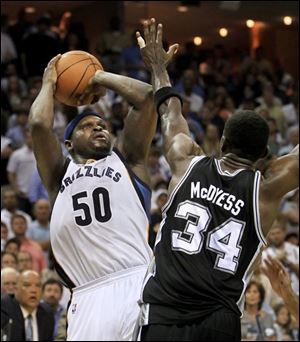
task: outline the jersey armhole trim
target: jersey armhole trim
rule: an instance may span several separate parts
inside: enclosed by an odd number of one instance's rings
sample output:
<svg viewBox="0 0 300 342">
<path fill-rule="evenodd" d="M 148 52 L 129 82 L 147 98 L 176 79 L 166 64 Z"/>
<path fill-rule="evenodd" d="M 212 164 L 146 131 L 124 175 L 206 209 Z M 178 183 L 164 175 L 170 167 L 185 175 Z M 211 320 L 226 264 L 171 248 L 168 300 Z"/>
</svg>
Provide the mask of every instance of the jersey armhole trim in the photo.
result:
<svg viewBox="0 0 300 342">
<path fill-rule="evenodd" d="M 140 189 L 139 188 L 138 183 L 142 184 L 147 191 L 149 191 L 150 199 L 151 197 L 152 192 L 151 188 L 136 175 L 128 164 L 126 160 L 119 150 L 115 148 L 113 150 L 122 162 L 127 170 L 131 179 L 133 185 L 135 189 L 146 214 L 149 221 L 150 223 L 150 219 L 149 215 L 145 201 L 145 199 Z"/>
<path fill-rule="evenodd" d="M 260 185 L 261 175 L 260 171 L 256 171 L 255 174 L 253 188 L 253 203 L 254 221 L 255 227 L 257 234 L 258 237 L 262 243 L 266 246 L 267 244 L 266 238 L 264 236 L 261 226 L 260 216 L 259 207 L 259 195 Z"/>
</svg>

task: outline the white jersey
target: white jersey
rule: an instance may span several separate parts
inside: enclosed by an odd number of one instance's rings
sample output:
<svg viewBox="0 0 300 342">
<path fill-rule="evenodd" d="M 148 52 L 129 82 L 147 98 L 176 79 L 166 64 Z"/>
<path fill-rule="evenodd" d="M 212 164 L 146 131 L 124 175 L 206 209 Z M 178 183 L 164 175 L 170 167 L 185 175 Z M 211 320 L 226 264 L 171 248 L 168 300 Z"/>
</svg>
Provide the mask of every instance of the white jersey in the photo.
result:
<svg viewBox="0 0 300 342">
<path fill-rule="evenodd" d="M 76 164 L 71 160 L 62 181 L 60 190 L 55 201 L 51 217 L 50 230 L 52 248 L 58 267 L 58 272 L 67 285 L 71 287 L 83 285 L 104 276 L 107 276 L 119 271 L 149 264 L 152 252 L 147 242 L 147 235 L 149 220 L 143 204 L 143 197 L 138 189 L 137 180 L 130 173 L 116 153 L 112 152 L 109 156 L 89 164 Z"/>
</svg>

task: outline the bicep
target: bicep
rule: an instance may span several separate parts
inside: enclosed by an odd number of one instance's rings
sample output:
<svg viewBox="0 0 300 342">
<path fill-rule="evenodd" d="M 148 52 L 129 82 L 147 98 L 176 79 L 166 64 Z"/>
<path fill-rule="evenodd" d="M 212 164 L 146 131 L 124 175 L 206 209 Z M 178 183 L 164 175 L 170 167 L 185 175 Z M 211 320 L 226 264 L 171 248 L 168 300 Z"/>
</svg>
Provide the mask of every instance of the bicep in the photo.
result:
<svg viewBox="0 0 300 342">
<path fill-rule="evenodd" d="M 145 161 L 148 153 L 156 130 L 157 122 L 157 116 L 154 109 L 153 102 L 150 98 L 138 109 L 133 106 L 129 111 L 124 121 L 124 130 L 122 138 L 122 152 L 128 162 L 132 165 Z"/>
<path fill-rule="evenodd" d="M 48 191 L 52 192 L 58 188 L 62 174 L 63 170 L 64 163 L 64 159 L 59 141 L 55 134 L 50 130 L 46 128 L 40 127 L 33 127 L 32 129 L 33 149 L 36 160 L 39 173 L 44 184 Z"/>
</svg>

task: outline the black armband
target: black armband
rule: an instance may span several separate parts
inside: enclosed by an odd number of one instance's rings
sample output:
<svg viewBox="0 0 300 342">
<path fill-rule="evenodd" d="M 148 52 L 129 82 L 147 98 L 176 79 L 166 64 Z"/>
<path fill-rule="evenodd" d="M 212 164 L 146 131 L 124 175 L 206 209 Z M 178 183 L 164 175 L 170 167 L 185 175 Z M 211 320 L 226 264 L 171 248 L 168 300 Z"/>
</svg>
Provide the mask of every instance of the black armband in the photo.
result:
<svg viewBox="0 0 300 342">
<path fill-rule="evenodd" d="M 172 97 L 177 97 L 180 101 L 182 106 L 183 103 L 181 95 L 172 87 L 167 86 L 162 88 L 155 92 L 154 97 L 154 102 L 157 113 L 159 114 L 159 108 L 161 105 L 163 103 L 168 99 Z"/>
</svg>

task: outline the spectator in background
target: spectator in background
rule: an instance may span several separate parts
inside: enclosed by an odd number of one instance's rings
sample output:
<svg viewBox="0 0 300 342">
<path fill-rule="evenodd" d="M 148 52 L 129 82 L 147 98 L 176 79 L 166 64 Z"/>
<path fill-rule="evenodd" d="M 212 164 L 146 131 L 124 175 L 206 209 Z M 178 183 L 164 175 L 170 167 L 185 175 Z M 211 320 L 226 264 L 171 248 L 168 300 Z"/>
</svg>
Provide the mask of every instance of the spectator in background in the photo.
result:
<svg viewBox="0 0 300 342">
<path fill-rule="evenodd" d="M 53 339 L 55 339 L 57 335 L 58 331 L 58 327 L 61 316 L 64 310 L 64 308 L 60 303 L 60 299 L 61 301 L 63 291 L 63 287 L 60 282 L 56 279 L 52 278 L 50 278 L 43 284 L 42 289 L 42 299 L 45 304 L 49 306 L 54 315 L 55 325 L 54 323 Z"/>
<path fill-rule="evenodd" d="M 288 140 L 288 144 L 280 148 L 278 152 L 278 155 L 281 156 L 285 155 L 292 151 L 292 150 L 299 142 L 299 127 L 297 126 L 293 126 L 288 130 L 288 134 L 287 136 Z"/>
<path fill-rule="evenodd" d="M 7 225 L 3 222 L 1 220 L 1 253 L 4 250 L 6 242 L 7 242 L 8 238 L 8 230 Z"/>
<path fill-rule="evenodd" d="M 168 180 L 161 166 L 160 161 L 161 153 L 159 149 L 154 147 L 152 147 L 149 153 L 148 163 L 147 166 L 151 181 L 152 187 L 155 187 L 156 184 L 161 181 L 168 181 Z"/>
<path fill-rule="evenodd" d="M 121 55 L 122 51 L 123 50 L 116 46 L 112 46 L 111 49 L 107 51 L 106 55 L 101 58 L 101 61 L 105 70 L 113 73 L 120 74 L 124 74 L 125 72 L 125 65 Z"/>
<path fill-rule="evenodd" d="M 25 271 L 19 277 L 17 290 L 14 298 L 6 295 L 1 298 L 1 327 L 2 331 L 6 336 L 6 340 L 11 341 L 53 341 L 54 316 L 42 303 L 40 303 L 42 288 L 41 280 L 39 274 L 33 271 Z M 12 326 L 8 327 L 9 323 Z"/>
<path fill-rule="evenodd" d="M 192 136 L 193 140 L 194 140 L 199 144 L 201 144 L 204 137 L 204 131 L 200 123 L 200 121 L 198 117 L 197 118 L 197 113 L 192 112 L 191 110 L 191 106 L 190 102 L 187 98 L 183 98 L 182 114 L 185 118 L 188 124 L 190 132 Z"/>
<path fill-rule="evenodd" d="M 291 326 L 292 321 L 290 312 L 285 304 L 279 304 L 274 307 L 275 317 L 276 317 L 274 326 L 276 331 L 277 339 L 279 341 L 292 341 L 294 340 L 293 336 L 293 332 Z"/>
<path fill-rule="evenodd" d="M 293 245 L 288 242 L 285 242 L 286 228 L 283 221 L 276 220 L 273 224 L 268 235 L 269 248 L 268 246 L 263 252 L 263 261 L 267 256 L 275 257 L 283 264 L 289 274 L 292 283 L 292 287 L 296 294 L 299 294 L 299 247 Z"/>
<path fill-rule="evenodd" d="M 272 303 L 275 302 L 278 297 L 278 296 L 272 289 L 272 287 L 268 278 L 262 271 L 262 270 L 259 264 L 254 270 L 251 280 L 261 284 L 264 288 L 265 292 L 265 296 L 262 308 L 269 314 L 273 314 Z"/>
<path fill-rule="evenodd" d="M 33 270 L 33 259 L 31 253 L 30 253 L 26 251 L 19 251 L 17 255 L 18 267 L 18 269 L 20 273 L 26 270 Z"/>
<path fill-rule="evenodd" d="M 29 252 L 33 258 L 33 269 L 38 272 L 40 272 L 47 267 L 47 263 L 43 253 L 42 249 L 38 243 L 26 237 L 27 227 L 27 223 L 25 218 L 21 215 L 13 215 L 11 223 L 14 233 L 21 243 L 20 250 Z"/>
<path fill-rule="evenodd" d="M 13 295 L 14 296 L 16 292 L 17 288 L 17 284 L 19 275 L 19 272 L 15 269 L 10 267 L 6 267 L 1 269 L 1 296 L 5 294 Z"/>
<path fill-rule="evenodd" d="M 198 63 L 198 59 L 197 54 L 196 47 L 193 42 L 187 42 L 185 45 L 184 53 L 181 54 L 176 57 L 175 62 L 175 71 L 177 71 L 176 75 L 175 76 L 176 80 L 180 76 L 179 72 L 180 72 L 187 69 L 193 68 L 197 69 Z"/>
<path fill-rule="evenodd" d="M 39 243 L 44 252 L 45 258 L 48 259 L 48 252 L 50 248 L 50 215 L 51 211 L 50 202 L 46 199 L 39 199 L 34 205 L 34 211 L 33 209 L 35 220 L 29 225 L 28 229 L 27 236 L 32 239 Z"/>
<path fill-rule="evenodd" d="M 5 245 L 4 251 L 10 253 L 14 254 L 17 258 L 17 254 L 19 253 L 21 245 L 20 241 L 16 238 L 12 238 L 8 240 Z"/>
<path fill-rule="evenodd" d="M 8 178 L 11 185 L 16 192 L 18 197 L 18 207 L 22 210 L 28 213 L 31 213 L 31 205 L 28 198 L 28 193 L 33 171 L 36 163 L 32 149 L 32 139 L 30 131 L 26 129 L 26 145 L 12 153 L 7 166 Z"/>
<path fill-rule="evenodd" d="M 22 90 L 22 85 L 21 81 L 17 75 L 12 75 L 8 77 L 7 82 L 7 88 L 6 93 L 12 110 L 15 111 L 18 109 L 22 102 L 22 99 L 27 95 L 27 91 L 26 90 Z"/>
<path fill-rule="evenodd" d="M 288 233 L 285 238 L 285 242 L 286 241 L 294 245 L 299 247 L 299 234 L 295 233 Z"/>
<path fill-rule="evenodd" d="M 131 45 L 127 47 L 126 47 L 122 50 L 122 54 L 121 56 L 124 62 L 124 66 L 126 70 L 127 74 L 127 76 L 146 82 L 148 81 L 149 77 L 146 71 L 145 65 L 142 59 L 139 48 L 136 41 L 136 31 L 138 30 L 134 30 L 131 36 Z"/>
<path fill-rule="evenodd" d="M 14 234 L 11 227 L 11 219 L 14 214 L 18 214 L 23 215 L 26 219 L 28 225 L 32 222 L 31 217 L 23 211 L 18 209 L 18 203 L 17 196 L 15 191 L 10 189 L 8 189 L 3 192 L 3 208 L 1 211 L 1 221 L 3 221 L 6 225 L 8 229 L 8 237 L 9 239 L 15 236 L 14 235 Z"/>
<path fill-rule="evenodd" d="M 71 22 L 69 26 L 68 32 L 63 41 L 62 46 L 63 44 L 62 52 L 66 52 L 70 51 L 75 50 L 89 51 L 89 44 L 88 39 L 86 35 L 84 24 L 81 22 Z"/>
<path fill-rule="evenodd" d="M 16 23 L 8 27 L 7 32 L 12 38 L 14 42 L 17 51 L 18 57 L 18 72 L 21 73 L 22 71 L 21 58 L 22 48 L 22 44 L 23 38 L 26 33 L 30 32 L 34 29 L 34 25 L 35 15 L 32 13 L 26 11 L 26 7 L 22 7 L 19 11 L 18 13 L 18 17 Z"/>
<path fill-rule="evenodd" d="M 36 166 L 33 172 L 29 190 L 28 194 L 28 198 L 29 200 L 32 205 L 38 201 L 36 200 L 43 199 L 48 199 L 48 194 L 46 189 L 40 177 L 40 176 Z"/>
<path fill-rule="evenodd" d="M 28 78 L 36 76 L 42 76 L 45 68 L 47 65 L 48 61 L 60 52 L 60 43 L 57 35 L 52 32 L 50 28 L 52 20 L 49 14 L 45 14 L 39 18 L 37 22 L 37 30 L 26 34 L 23 39 L 22 48 L 22 52 L 24 56 L 24 71 Z M 39 53 L 36 53 L 36 47 L 40 48 L 39 49 Z"/>
<path fill-rule="evenodd" d="M 16 269 L 17 269 L 17 257 L 13 254 L 5 251 L 1 253 L 1 269 L 6 267 L 10 267 Z"/>
<path fill-rule="evenodd" d="M 263 93 L 263 95 L 261 103 L 261 105 L 256 108 L 256 112 L 258 113 L 261 109 L 267 109 L 270 117 L 276 120 L 277 125 L 278 129 L 281 134 L 283 138 L 285 137 L 287 128 L 287 124 L 284 113 L 283 113 L 281 104 L 278 100 L 277 102 L 274 93 L 274 88 L 272 84 L 269 83 L 264 86 Z"/>
<path fill-rule="evenodd" d="M 17 52 L 13 41 L 10 36 L 6 33 L 7 23 L 7 16 L 5 15 L 1 15 L 1 74 L 6 64 L 17 59 Z"/>
<path fill-rule="evenodd" d="M 186 99 L 190 102 L 190 110 L 193 112 L 198 113 L 201 109 L 203 105 L 203 97 L 204 93 L 202 89 L 196 82 L 196 76 L 194 70 L 190 69 L 188 69 L 184 71 L 181 81 L 175 86 L 176 90 Z"/>
<path fill-rule="evenodd" d="M 96 52 L 100 58 L 110 53 L 110 51 L 116 50 L 121 52 L 124 48 L 130 46 L 131 44 L 130 36 L 122 30 L 121 25 L 121 19 L 117 16 L 113 16 L 110 20 L 109 30 L 104 32 L 101 36 L 96 48 Z"/>
<path fill-rule="evenodd" d="M 24 145 L 26 141 L 26 135 L 28 120 L 28 116 L 29 114 L 28 109 L 23 108 L 19 106 L 15 111 L 16 115 L 16 125 L 8 130 L 6 136 L 11 142 L 11 145 L 13 149 L 18 149 L 24 146 Z"/>
<path fill-rule="evenodd" d="M 265 295 L 265 291 L 262 285 L 254 281 L 250 281 L 246 288 L 245 295 L 245 307 L 242 319 L 241 318 L 242 332 L 242 340 L 252 340 L 263 341 L 268 339 L 265 339 L 266 335 L 271 335 L 267 329 L 272 329 L 274 334 L 275 332 L 273 319 L 271 315 L 262 310 L 262 306 L 264 301 Z"/>
<path fill-rule="evenodd" d="M 8 138 L 4 136 L 6 132 L 6 124 L 3 122 L 6 121 L 4 117 L 4 113 L 1 113 L 1 187 L 8 184 L 7 174 L 6 171 L 7 165 L 9 158 L 13 151 L 11 139 Z"/>
<path fill-rule="evenodd" d="M 11 76 L 14 76 L 18 78 L 18 82 L 19 82 L 21 96 L 25 96 L 27 93 L 27 85 L 24 80 L 20 78 L 18 74 L 16 65 L 13 63 L 9 63 L 6 67 L 4 73 L 2 74 L 1 81 L 1 90 L 5 92 L 6 94 L 8 91 L 8 81 Z"/>
</svg>

